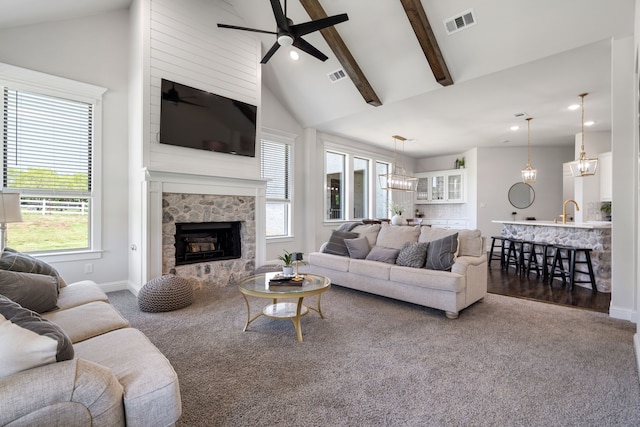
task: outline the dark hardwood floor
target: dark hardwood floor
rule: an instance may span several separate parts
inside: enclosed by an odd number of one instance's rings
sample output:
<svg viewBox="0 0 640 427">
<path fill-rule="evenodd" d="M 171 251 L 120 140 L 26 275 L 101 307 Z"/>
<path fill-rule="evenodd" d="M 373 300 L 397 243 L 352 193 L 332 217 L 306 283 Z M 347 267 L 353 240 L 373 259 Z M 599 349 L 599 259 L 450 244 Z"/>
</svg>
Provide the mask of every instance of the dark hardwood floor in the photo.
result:
<svg viewBox="0 0 640 427">
<path fill-rule="evenodd" d="M 530 279 L 516 274 L 513 267 L 506 271 L 501 269 L 498 261 L 494 260 L 489 267 L 488 274 L 488 292 L 491 293 L 551 303 L 605 313 L 609 312 L 611 293 L 594 292 L 590 289 L 576 286 L 570 291 L 563 285 L 561 280 L 556 280 L 550 285 L 535 277 L 535 273 L 530 274 Z"/>
</svg>

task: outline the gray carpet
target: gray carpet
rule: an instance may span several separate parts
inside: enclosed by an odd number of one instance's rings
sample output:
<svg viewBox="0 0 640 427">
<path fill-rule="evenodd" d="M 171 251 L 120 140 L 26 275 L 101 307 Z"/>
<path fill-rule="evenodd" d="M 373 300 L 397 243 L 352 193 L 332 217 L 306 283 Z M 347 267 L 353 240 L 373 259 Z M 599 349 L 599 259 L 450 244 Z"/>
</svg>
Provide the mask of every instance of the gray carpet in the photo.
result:
<svg viewBox="0 0 640 427">
<path fill-rule="evenodd" d="M 143 313 L 137 309 L 135 297 L 125 290 L 108 294 L 114 306 L 136 327 L 142 330 L 170 360 L 179 375 L 184 411 L 178 426 L 611 426 L 640 426 L 640 390 L 632 341 L 635 324 L 612 319 L 603 314 L 490 294 L 485 300 L 463 311 L 457 320 L 447 320 L 442 312 L 333 286 L 323 297 L 324 321 L 314 311 L 302 319 L 304 343 L 297 342 L 292 322 L 260 318 L 250 325 L 248 332 L 241 332 L 246 318 L 245 303 L 235 287 L 196 290 L 194 305 L 168 313 Z M 252 299 L 253 310 L 258 310 L 267 300 Z"/>
</svg>

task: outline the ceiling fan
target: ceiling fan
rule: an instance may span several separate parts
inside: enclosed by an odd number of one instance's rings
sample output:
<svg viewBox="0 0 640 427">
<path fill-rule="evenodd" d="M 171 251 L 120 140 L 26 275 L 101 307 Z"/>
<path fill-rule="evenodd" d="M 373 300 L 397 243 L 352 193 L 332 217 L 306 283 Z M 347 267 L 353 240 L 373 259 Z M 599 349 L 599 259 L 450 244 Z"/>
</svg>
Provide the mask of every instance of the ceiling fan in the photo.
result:
<svg viewBox="0 0 640 427">
<path fill-rule="evenodd" d="M 217 24 L 218 27 L 269 34 L 273 34 L 277 35 L 277 40 L 274 44 L 261 60 L 261 64 L 266 64 L 269 60 L 281 46 L 288 46 L 292 45 L 322 61 L 324 61 L 329 58 L 301 37 L 305 35 L 337 24 L 349 20 L 346 13 L 310 21 L 300 24 L 293 24 L 292 20 L 286 17 L 287 9 L 287 1 L 284 2 L 284 12 L 279 0 L 270 0 L 277 26 L 276 32 L 222 24 Z"/>
<path fill-rule="evenodd" d="M 172 87 L 165 92 L 162 92 L 162 99 L 172 103 L 177 106 L 180 103 L 182 103 L 202 107 L 204 107 L 204 105 L 193 102 L 186 100 L 189 98 L 196 98 L 192 96 L 185 96 L 187 97 L 180 96 L 176 88 L 175 89 L 175 84 L 172 83 Z"/>
</svg>

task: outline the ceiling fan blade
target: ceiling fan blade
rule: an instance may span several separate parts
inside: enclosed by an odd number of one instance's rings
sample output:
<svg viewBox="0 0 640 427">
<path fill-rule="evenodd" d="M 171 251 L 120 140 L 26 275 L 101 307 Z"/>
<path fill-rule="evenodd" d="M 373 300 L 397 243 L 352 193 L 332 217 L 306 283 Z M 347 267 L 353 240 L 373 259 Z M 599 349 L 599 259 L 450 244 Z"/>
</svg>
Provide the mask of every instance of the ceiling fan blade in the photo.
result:
<svg viewBox="0 0 640 427">
<path fill-rule="evenodd" d="M 230 25 L 222 24 L 218 23 L 217 26 L 220 28 L 225 28 L 238 30 L 255 32 L 259 33 L 272 34 L 278 34 L 275 32 L 249 28 Z"/>
<path fill-rule="evenodd" d="M 270 0 L 274 16 L 275 16 L 277 27 L 284 30 L 288 30 L 289 27 L 288 22 L 279 0 Z"/>
<path fill-rule="evenodd" d="M 279 48 L 280 44 L 276 41 L 269 51 L 268 51 L 262 59 L 260 63 L 262 64 L 266 64 Z"/>
<path fill-rule="evenodd" d="M 303 39 L 298 37 L 294 40 L 293 45 L 299 49 L 307 53 L 324 62 L 329 58 L 309 43 Z"/>
<path fill-rule="evenodd" d="M 332 16 L 290 26 L 290 31 L 295 37 L 299 37 L 310 33 L 316 31 L 329 27 L 348 20 L 348 14 L 340 14 Z"/>
</svg>

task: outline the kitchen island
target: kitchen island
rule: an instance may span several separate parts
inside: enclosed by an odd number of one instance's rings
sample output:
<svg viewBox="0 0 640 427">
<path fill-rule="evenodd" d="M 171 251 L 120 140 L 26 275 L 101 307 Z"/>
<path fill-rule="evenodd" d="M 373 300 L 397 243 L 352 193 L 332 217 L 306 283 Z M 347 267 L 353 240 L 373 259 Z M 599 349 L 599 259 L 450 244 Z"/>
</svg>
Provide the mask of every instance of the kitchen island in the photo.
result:
<svg viewBox="0 0 640 427">
<path fill-rule="evenodd" d="M 501 233 L 502 237 L 517 239 L 534 242 L 541 242 L 560 245 L 580 247 L 587 247 L 592 249 L 591 256 L 598 292 L 611 292 L 611 222 L 598 221 L 579 223 L 569 222 L 565 223 L 549 221 L 524 221 L 494 220 L 491 222 L 503 224 Z M 576 283 L 576 285 L 591 288 L 589 283 Z"/>
</svg>

